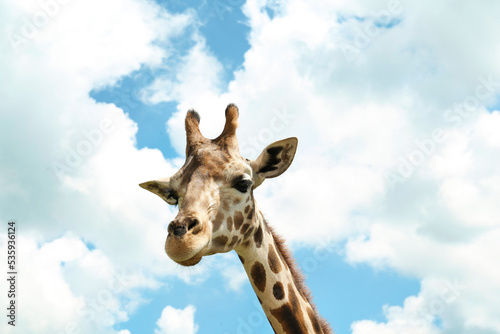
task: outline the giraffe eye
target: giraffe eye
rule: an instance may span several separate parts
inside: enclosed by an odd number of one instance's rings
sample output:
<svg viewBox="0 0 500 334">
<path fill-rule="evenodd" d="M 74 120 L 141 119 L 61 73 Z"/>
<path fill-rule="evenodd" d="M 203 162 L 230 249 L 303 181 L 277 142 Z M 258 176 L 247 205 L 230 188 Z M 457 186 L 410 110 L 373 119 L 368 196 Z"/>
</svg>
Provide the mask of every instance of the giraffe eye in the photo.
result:
<svg viewBox="0 0 500 334">
<path fill-rule="evenodd" d="M 247 179 L 242 179 L 244 180 L 240 180 L 235 183 L 234 182 L 233 188 L 234 188 L 243 193 L 247 192 L 252 183 L 252 181 Z"/>
</svg>

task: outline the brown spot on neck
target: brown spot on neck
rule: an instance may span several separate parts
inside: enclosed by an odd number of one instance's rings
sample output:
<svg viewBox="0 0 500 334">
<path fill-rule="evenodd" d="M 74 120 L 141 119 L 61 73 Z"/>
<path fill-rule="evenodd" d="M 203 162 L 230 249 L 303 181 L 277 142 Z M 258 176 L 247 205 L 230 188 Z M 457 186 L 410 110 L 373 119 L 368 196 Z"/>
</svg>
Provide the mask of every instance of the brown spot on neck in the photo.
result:
<svg viewBox="0 0 500 334">
<path fill-rule="evenodd" d="M 301 312 L 300 302 L 296 294 L 293 286 L 290 282 L 288 285 L 289 301 L 291 303 L 293 311 L 296 312 Z"/>
<path fill-rule="evenodd" d="M 242 225 L 240 233 L 245 234 L 245 233 L 248 229 L 250 226 L 250 224 L 243 224 L 243 227 Z"/>
<path fill-rule="evenodd" d="M 251 269 L 251 277 L 253 282 L 255 286 L 260 292 L 264 292 L 265 291 L 266 283 L 266 274 L 264 266 L 260 262 L 256 261 L 253 265 Z"/>
<path fill-rule="evenodd" d="M 263 238 L 263 233 L 262 226 L 259 225 L 258 229 L 257 230 L 254 235 L 255 246 L 258 248 L 260 248 L 262 244 Z"/>
<path fill-rule="evenodd" d="M 284 288 L 282 283 L 280 282 L 276 282 L 273 287 L 273 293 L 274 297 L 278 300 L 282 300 L 285 296 Z"/>
<path fill-rule="evenodd" d="M 251 220 L 253 218 L 254 210 L 252 210 L 254 209 L 250 210 L 247 216 L 247 219 Z"/>
<path fill-rule="evenodd" d="M 246 239 L 248 239 L 253 232 L 255 228 L 253 226 L 249 228 L 246 232 L 243 237 L 243 240 L 247 240 L 248 243 L 251 241 Z"/>
<path fill-rule="evenodd" d="M 282 270 L 282 266 L 280 261 L 273 246 L 271 244 L 269 248 L 268 259 L 269 265 L 271 270 L 276 274 L 277 274 Z"/>
</svg>

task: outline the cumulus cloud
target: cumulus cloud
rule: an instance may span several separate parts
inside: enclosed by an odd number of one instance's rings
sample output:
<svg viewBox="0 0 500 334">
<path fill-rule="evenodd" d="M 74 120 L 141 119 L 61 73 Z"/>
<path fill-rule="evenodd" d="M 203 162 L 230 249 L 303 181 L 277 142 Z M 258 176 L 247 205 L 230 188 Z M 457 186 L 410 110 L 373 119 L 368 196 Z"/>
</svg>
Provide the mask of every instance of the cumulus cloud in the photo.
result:
<svg viewBox="0 0 500 334">
<path fill-rule="evenodd" d="M 157 323 L 157 327 L 155 330 L 155 334 L 194 334 L 198 332 L 198 326 L 194 320 L 194 316 L 196 309 L 193 305 L 189 305 L 182 309 L 177 309 L 170 306 L 165 307 L 162 312 L 160 319 L 158 319 Z"/>
<path fill-rule="evenodd" d="M 116 333 L 112 328 L 116 324 L 127 319 L 129 314 L 139 303 L 133 289 L 143 285 L 141 273 L 133 273 L 113 264 L 110 258 L 97 249 L 92 250 L 79 238 L 71 234 L 66 234 L 54 240 L 41 243 L 31 237 L 18 237 L 16 241 L 18 246 L 17 267 L 18 276 L 16 301 L 18 306 L 18 319 L 21 312 L 24 321 L 17 319 L 16 328 L 2 323 L 2 332 L 9 333 L 19 331 L 30 333 L 62 333 L 74 331 Z M 3 291 L 7 291 L 7 282 L 2 280 L 0 287 Z M 6 238 L 2 236 L 0 243 L 6 249 Z"/>
<path fill-rule="evenodd" d="M 223 66 L 210 51 L 206 44 L 205 38 L 195 31 L 190 37 L 194 45 L 173 66 L 164 65 L 167 75 L 156 78 L 152 84 L 141 91 L 141 95 L 144 101 L 151 103 L 167 102 L 174 101 L 178 102 L 178 112 L 169 120 L 166 128 L 170 136 L 170 140 L 177 153 L 182 156 L 185 150 L 184 117 L 187 109 L 208 110 L 214 110 L 213 104 L 220 104 L 217 98 L 222 90 L 222 82 Z M 202 130 L 208 125 L 213 125 L 217 124 L 214 119 L 203 117 Z M 215 119 L 220 121 L 220 116 Z"/>
</svg>

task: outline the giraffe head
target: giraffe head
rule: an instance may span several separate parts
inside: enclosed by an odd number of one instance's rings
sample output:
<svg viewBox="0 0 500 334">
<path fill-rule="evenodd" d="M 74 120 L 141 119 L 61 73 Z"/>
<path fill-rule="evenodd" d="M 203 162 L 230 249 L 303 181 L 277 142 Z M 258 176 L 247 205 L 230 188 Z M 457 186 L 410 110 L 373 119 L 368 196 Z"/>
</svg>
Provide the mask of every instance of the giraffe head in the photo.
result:
<svg viewBox="0 0 500 334">
<path fill-rule="evenodd" d="M 216 139 L 206 139 L 199 130 L 200 116 L 193 110 L 188 111 L 185 121 L 187 139 L 185 164 L 173 176 L 140 184 L 141 187 L 158 195 L 169 204 L 178 205 L 179 211 L 174 220 L 169 224 L 165 247 L 166 252 L 171 259 L 184 266 L 196 265 L 204 256 L 229 251 L 238 247 L 245 247 L 253 240 L 258 241 L 264 231 L 258 229 L 255 217 L 255 202 L 253 198 L 253 190 L 267 178 L 277 177 L 289 167 L 295 154 L 298 142 L 296 138 L 289 138 L 275 142 L 265 148 L 258 158 L 252 161 L 241 157 L 236 136 L 237 121 L 239 114 L 237 107 L 231 103 L 225 110 L 226 122 L 222 132 Z"/>
</svg>

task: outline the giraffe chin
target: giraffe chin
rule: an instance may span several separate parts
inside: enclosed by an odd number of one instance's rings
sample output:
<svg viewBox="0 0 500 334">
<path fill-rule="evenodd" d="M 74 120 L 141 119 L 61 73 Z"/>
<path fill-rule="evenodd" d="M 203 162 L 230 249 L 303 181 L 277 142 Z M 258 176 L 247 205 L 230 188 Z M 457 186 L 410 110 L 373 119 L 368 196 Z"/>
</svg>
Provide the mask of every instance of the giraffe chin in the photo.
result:
<svg viewBox="0 0 500 334">
<path fill-rule="evenodd" d="M 205 249 L 202 249 L 197 253 L 190 257 L 186 259 L 177 259 L 171 258 L 173 257 L 169 255 L 170 258 L 177 263 L 183 266 L 193 266 L 199 263 L 205 254 Z"/>
<path fill-rule="evenodd" d="M 187 260 L 183 261 L 174 261 L 177 263 L 183 266 L 189 267 L 187 266 L 193 266 L 199 263 L 201 260 L 203 256 L 203 255 L 197 255 Z"/>
</svg>

